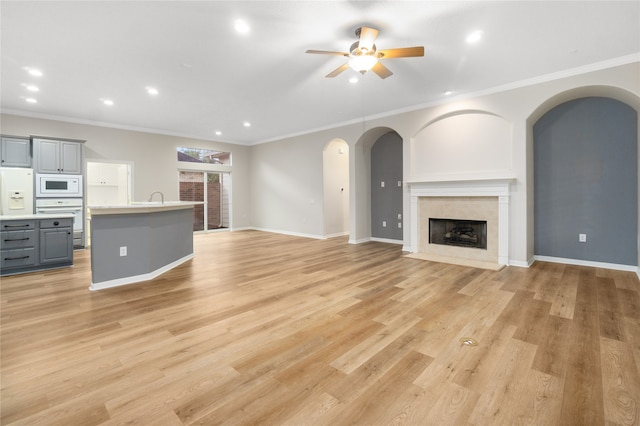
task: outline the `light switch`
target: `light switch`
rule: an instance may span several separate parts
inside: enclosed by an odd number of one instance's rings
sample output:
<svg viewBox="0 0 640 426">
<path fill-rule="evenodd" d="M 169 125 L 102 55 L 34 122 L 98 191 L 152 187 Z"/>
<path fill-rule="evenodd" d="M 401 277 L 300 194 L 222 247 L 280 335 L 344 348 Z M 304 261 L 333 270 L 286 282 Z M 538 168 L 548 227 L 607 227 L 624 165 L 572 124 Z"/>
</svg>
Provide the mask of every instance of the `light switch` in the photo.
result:
<svg viewBox="0 0 640 426">
<path fill-rule="evenodd" d="M 385 186 L 385 182 L 383 181 L 381 181 L 381 187 L 384 188 Z"/>
</svg>

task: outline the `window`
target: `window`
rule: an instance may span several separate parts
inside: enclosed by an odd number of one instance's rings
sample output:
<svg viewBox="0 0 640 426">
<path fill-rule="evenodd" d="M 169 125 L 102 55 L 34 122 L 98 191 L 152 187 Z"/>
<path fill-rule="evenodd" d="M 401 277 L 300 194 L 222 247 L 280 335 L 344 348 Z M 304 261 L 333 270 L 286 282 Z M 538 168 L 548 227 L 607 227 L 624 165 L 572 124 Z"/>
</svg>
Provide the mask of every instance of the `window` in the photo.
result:
<svg viewBox="0 0 640 426">
<path fill-rule="evenodd" d="M 177 147 L 177 160 L 182 162 L 203 163 L 225 165 L 231 165 L 231 153 L 229 152 L 215 151 L 207 149 L 181 147 Z"/>
</svg>

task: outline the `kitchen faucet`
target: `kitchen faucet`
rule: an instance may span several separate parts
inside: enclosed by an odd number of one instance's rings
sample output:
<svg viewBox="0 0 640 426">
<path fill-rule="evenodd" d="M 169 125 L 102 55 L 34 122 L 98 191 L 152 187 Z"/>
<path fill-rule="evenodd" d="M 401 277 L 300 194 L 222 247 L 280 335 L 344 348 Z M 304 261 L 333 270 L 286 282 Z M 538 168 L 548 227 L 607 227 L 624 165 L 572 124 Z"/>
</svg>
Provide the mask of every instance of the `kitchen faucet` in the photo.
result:
<svg viewBox="0 0 640 426">
<path fill-rule="evenodd" d="M 159 191 L 154 191 L 156 192 L 152 192 L 150 196 L 148 201 L 151 202 L 153 198 L 154 194 L 160 194 L 161 198 L 161 203 L 164 204 L 164 197 L 163 193 Z"/>
</svg>

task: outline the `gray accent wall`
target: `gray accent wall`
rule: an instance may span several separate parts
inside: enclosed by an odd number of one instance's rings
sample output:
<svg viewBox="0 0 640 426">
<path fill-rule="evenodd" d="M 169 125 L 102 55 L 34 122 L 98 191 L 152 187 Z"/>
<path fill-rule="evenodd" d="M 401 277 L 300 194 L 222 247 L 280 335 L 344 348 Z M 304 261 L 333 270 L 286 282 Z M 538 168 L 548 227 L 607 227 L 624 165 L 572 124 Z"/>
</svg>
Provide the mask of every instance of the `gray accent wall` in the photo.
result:
<svg viewBox="0 0 640 426">
<path fill-rule="evenodd" d="M 534 126 L 534 238 L 536 255 L 625 265 L 637 265 L 638 207 L 638 178 L 637 113 L 633 108 L 617 100 L 598 97 L 589 97 L 575 100 L 559 105 L 542 116 Z M 579 242 L 579 234 L 586 234 L 586 242 Z"/>
<path fill-rule="evenodd" d="M 398 214 L 403 215 L 403 190 L 402 186 L 403 174 L 403 146 L 402 139 L 397 132 L 390 132 L 381 136 L 374 144 L 371 149 L 371 228 L 373 238 L 389 239 L 403 241 L 403 229 L 397 225 L 403 223 L 403 218 L 398 219 Z M 382 225 L 386 221 L 386 227 Z"/>
</svg>

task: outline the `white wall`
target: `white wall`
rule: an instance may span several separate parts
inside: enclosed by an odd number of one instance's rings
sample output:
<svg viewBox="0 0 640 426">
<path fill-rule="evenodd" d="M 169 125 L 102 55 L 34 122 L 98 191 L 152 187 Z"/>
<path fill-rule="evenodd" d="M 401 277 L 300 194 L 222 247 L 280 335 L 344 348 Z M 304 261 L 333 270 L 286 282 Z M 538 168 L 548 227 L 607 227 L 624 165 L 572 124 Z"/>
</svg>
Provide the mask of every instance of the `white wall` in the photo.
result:
<svg viewBox="0 0 640 426">
<path fill-rule="evenodd" d="M 19 135 L 24 136 L 35 135 L 85 140 L 84 159 L 107 160 L 133 163 L 133 176 L 132 201 L 145 201 L 154 190 L 163 192 L 166 200 L 178 200 L 178 165 L 175 148 L 182 146 L 232 152 L 233 166 L 205 165 L 212 171 L 231 171 L 233 176 L 233 201 L 232 224 L 234 228 L 248 227 L 250 223 L 249 180 L 250 147 L 193 139 L 89 125 L 3 114 L 1 116 L 2 134 Z M 195 167 L 190 163 L 184 166 L 180 163 L 180 168 Z"/>
</svg>

